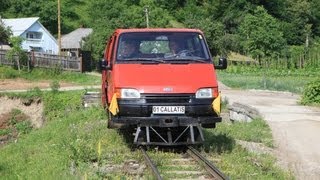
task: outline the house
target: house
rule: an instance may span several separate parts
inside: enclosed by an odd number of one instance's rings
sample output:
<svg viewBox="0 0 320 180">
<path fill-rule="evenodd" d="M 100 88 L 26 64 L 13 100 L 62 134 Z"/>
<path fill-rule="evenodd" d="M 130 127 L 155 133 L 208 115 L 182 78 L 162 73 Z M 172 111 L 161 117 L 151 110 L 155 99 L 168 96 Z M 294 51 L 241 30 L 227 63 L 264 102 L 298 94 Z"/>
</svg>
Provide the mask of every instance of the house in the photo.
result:
<svg viewBox="0 0 320 180">
<path fill-rule="evenodd" d="M 81 53 L 81 50 L 84 44 L 84 38 L 85 38 L 93 32 L 94 31 L 90 28 L 79 28 L 73 31 L 68 34 L 62 36 L 61 41 L 61 48 L 62 54 L 79 57 Z"/>
<path fill-rule="evenodd" d="M 2 19 L 3 22 L 6 27 L 10 27 L 13 34 L 13 36 L 19 36 L 23 38 L 24 40 L 22 43 L 22 49 L 29 51 L 34 50 L 32 51 L 51 54 L 58 54 L 58 44 L 56 40 L 50 33 L 39 21 L 39 17 L 31 17 L 29 18 L 24 18 L 6 19 Z"/>
</svg>

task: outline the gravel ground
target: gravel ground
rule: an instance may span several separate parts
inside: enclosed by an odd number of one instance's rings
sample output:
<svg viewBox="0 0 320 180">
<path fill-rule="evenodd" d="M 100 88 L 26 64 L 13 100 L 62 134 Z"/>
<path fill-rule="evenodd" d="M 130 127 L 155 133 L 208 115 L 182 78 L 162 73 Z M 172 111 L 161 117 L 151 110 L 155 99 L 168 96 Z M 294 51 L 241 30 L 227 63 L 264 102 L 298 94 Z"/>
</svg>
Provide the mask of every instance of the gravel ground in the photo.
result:
<svg viewBox="0 0 320 180">
<path fill-rule="evenodd" d="M 274 151 L 275 155 L 278 159 L 281 166 L 290 170 L 294 174 L 297 179 L 304 179 L 313 180 L 320 179 L 320 139 L 319 141 L 320 133 L 320 108 L 304 106 L 298 104 L 300 98 L 298 95 L 287 92 L 280 92 L 256 90 L 232 90 L 221 84 L 220 88 L 223 98 L 227 98 L 230 104 L 237 102 L 254 107 L 260 112 L 271 128 L 276 147 Z"/>
</svg>

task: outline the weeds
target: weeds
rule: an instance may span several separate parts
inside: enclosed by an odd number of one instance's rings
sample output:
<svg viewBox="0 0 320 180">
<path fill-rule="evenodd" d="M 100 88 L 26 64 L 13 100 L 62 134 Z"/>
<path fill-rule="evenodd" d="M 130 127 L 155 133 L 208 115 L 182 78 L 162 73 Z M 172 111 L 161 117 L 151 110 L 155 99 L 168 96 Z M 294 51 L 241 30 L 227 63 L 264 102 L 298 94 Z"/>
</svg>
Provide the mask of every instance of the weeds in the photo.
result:
<svg viewBox="0 0 320 180">
<path fill-rule="evenodd" d="M 56 80 L 55 80 L 50 83 L 50 87 L 52 92 L 55 93 L 59 92 L 60 85 L 58 81 Z"/>
<path fill-rule="evenodd" d="M 3 115 L 3 117 L 1 117 L 1 123 L 0 136 L 10 135 L 10 138 L 14 138 L 18 135 L 16 134 L 28 134 L 30 131 L 31 133 L 32 127 L 30 120 L 29 122 L 29 117 L 24 114 L 21 110 L 17 109 L 12 109 L 11 112 L 8 113 L 8 115 Z"/>
<path fill-rule="evenodd" d="M 41 97 L 45 107 L 45 111 L 46 125 L 42 128 L 25 135 L 15 144 L 9 144 L 1 149 L 0 158 L 1 177 L 5 179 L 18 179 L 22 177 L 26 179 L 34 179 L 35 177 L 41 179 L 79 179 L 83 178 L 92 179 L 103 179 L 152 178 L 152 176 L 145 170 L 143 175 L 134 175 L 130 174 L 121 168 L 124 162 L 132 159 L 142 163 L 143 159 L 138 151 L 131 151 L 131 144 L 127 144 L 125 139 L 118 131 L 107 129 L 107 125 L 105 111 L 100 107 L 95 107 L 84 109 L 81 101 L 84 91 L 75 91 L 71 92 L 61 92 L 57 93 L 45 92 L 41 92 Z M 206 130 L 205 133 L 206 142 L 204 146 L 205 152 L 211 157 L 222 159 L 218 164 L 221 170 L 233 179 L 268 179 L 272 178 L 281 179 L 290 179 L 290 176 L 283 172 L 274 165 L 275 160 L 269 156 L 259 156 L 249 153 L 235 143 L 235 139 L 241 139 L 267 143 L 269 138 L 267 131 L 271 131 L 259 120 L 248 125 L 242 124 L 235 124 L 233 125 L 220 123 L 215 130 Z M 174 158 L 180 156 L 174 152 L 165 152 L 154 150 L 149 154 L 163 173 L 170 167 L 165 166 Z M 257 137 L 252 136 L 256 134 Z"/>
<path fill-rule="evenodd" d="M 254 119 L 253 121 L 249 122 L 235 122 L 231 124 L 229 123 L 220 123 L 216 126 L 219 128 L 215 129 L 215 133 L 226 134 L 227 136 L 231 136 L 241 140 L 253 142 L 262 143 L 269 147 L 273 147 L 273 142 L 271 130 L 265 121 L 261 119 Z"/>
<path fill-rule="evenodd" d="M 15 126 L 19 133 L 26 134 L 30 132 L 31 132 L 32 128 L 31 122 L 29 121 L 22 121 L 24 122 L 20 122 L 15 125 Z"/>
<path fill-rule="evenodd" d="M 307 104 L 311 104 L 320 105 L 320 79 L 318 79 L 314 81 L 307 84 L 304 89 L 302 97 L 301 103 L 305 105 Z"/>
<path fill-rule="evenodd" d="M 60 81 L 74 83 L 81 85 L 100 85 L 101 81 L 101 78 L 96 76 L 89 75 L 82 73 L 76 72 L 60 71 L 59 68 L 49 69 L 34 68 L 29 72 L 25 71 L 21 71 L 20 73 L 16 70 L 9 66 L 0 66 L 0 79 L 11 79 L 20 78 L 32 81 L 46 80 L 50 79 L 54 81 Z"/>
<path fill-rule="evenodd" d="M 310 81 L 316 79 L 319 75 L 319 70 L 311 70 L 311 71 L 303 69 L 298 70 L 294 69 L 261 69 L 256 67 L 244 66 L 231 66 L 225 71 L 218 71 L 218 79 L 223 82 L 227 86 L 235 88 L 248 89 L 263 89 L 281 91 L 287 91 L 295 93 L 302 93 L 304 86 Z"/>
</svg>

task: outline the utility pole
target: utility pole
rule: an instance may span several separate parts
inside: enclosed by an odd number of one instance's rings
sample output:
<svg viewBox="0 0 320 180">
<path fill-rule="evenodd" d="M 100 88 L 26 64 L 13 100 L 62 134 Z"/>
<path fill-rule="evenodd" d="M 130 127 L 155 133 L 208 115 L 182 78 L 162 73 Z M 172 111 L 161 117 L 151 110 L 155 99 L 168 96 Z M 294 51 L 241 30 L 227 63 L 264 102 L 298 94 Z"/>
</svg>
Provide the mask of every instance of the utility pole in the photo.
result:
<svg viewBox="0 0 320 180">
<path fill-rule="evenodd" d="M 60 57 L 61 53 L 61 27 L 60 12 L 61 14 L 60 7 L 60 0 L 58 0 L 58 53 Z"/>
<path fill-rule="evenodd" d="M 147 28 L 149 28 L 149 18 L 148 7 L 145 7 L 144 12 L 145 12 L 146 20 Z"/>
</svg>

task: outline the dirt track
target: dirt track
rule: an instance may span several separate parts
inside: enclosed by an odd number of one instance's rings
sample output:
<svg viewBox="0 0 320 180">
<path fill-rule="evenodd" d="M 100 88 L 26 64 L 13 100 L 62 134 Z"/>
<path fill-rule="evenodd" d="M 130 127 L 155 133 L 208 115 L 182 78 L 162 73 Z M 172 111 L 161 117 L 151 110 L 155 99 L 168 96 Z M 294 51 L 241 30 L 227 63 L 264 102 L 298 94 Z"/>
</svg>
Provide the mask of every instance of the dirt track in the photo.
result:
<svg viewBox="0 0 320 180">
<path fill-rule="evenodd" d="M 292 171 L 297 179 L 320 179 L 320 118 L 320 108 L 318 108 L 303 106 L 297 104 L 299 100 L 299 96 L 285 92 L 277 92 L 254 90 L 245 91 L 239 90 L 231 90 L 225 87 L 221 86 L 222 96 L 227 98 L 230 104 L 237 102 L 248 105 L 257 109 L 263 116 L 271 128 L 276 147 L 275 152 L 281 166 L 287 168 Z"/>
</svg>

